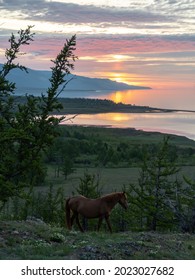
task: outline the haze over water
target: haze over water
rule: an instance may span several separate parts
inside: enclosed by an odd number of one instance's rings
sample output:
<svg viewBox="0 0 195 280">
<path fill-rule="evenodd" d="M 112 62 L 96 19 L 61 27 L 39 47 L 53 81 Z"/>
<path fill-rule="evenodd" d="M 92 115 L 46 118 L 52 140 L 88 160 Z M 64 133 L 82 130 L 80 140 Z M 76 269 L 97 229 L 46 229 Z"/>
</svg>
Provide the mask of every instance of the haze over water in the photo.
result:
<svg viewBox="0 0 195 280">
<path fill-rule="evenodd" d="M 127 104 L 154 107 L 166 109 L 189 110 L 195 111 L 195 87 L 187 88 L 161 89 L 133 90 L 111 91 L 102 91 L 68 92 L 65 91 L 63 94 L 64 97 L 84 97 L 89 98 L 108 99 L 112 100 L 117 103 L 121 102 Z"/>
<path fill-rule="evenodd" d="M 75 118 L 73 124 L 80 125 L 97 125 L 127 128 L 131 128 L 140 129 L 146 131 L 156 131 L 170 134 L 174 134 L 188 137 L 189 138 L 195 140 L 195 113 L 191 112 L 173 112 L 171 113 L 137 113 L 139 114 L 131 113 L 110 113 L 90 115 L 82 114 Z M 120 102 L 128 104 L 170 109 L 185 110 L 190 110 L 195 111 L 195 88 L 180 88 L 182 89 L 162 90 L 161 89 L 155 90 L 154 89 L 148 90 L 138 90 L 112 91 L 82 92 L 83 93 L 75 92 L 70 92 L 65 94 L 66 97 L 81 97 L 105 99 L 110 99 L 117 103 Z"/>
<path fill-rule="evenodd" d="M 186 88 L 178 90 L 179 89 L 173 90 L 164 90 L 160 89 L 156 90 L 133 90 L 122 92 L 116 92 L 113 94 L 107 95 L 106 98 L 110 99 L 116 102 L 120 102 L 128 104 L 134 104 L 138 105 L 154 107 L 163 108 L 185 110 L 195 110 L 195 88 L 189 89 L 184 89 Z"/>
<path fill-rule="evenodd" d="M 134 128 L 140 130 L 155 132 L 160 132 L 168 134 L 173 134 L 187 137 L 191 139 L 195 140 L 195 113 L 181 112 L 174 112 L 172 113 L 112 113 L 90 114 L 81 114 L 76 117 L 71 124 L 88 126 L 93 125 L 109 127 L 122 128 Z"/>
</svg>

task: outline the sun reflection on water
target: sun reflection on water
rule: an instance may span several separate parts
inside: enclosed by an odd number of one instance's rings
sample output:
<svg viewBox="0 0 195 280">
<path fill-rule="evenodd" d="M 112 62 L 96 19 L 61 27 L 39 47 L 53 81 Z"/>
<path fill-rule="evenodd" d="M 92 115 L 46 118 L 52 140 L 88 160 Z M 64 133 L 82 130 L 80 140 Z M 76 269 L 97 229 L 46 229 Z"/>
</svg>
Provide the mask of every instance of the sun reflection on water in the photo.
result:
<svg viewBox="0 0 195 280">
<path fill-rule="evenodd" d="M 108 116 L 106 117 L 109 121 L 110 120 L 118 122 L 122 122 L 127 121 L 131 119 L 131 116 L 129 114 L 119 113 L 107 113 L 106 115 Z M 104 118 L 105 120 L 105 114 L 101 116 Z"/>
</svg>

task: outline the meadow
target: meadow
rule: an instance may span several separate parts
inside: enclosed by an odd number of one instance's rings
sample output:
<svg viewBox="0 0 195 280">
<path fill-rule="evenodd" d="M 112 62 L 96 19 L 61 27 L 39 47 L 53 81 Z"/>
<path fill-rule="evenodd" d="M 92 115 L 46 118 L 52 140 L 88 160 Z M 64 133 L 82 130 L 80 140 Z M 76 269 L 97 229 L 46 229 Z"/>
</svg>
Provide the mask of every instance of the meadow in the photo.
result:
<svg viewBox="0 0 195 280">
<path fill-rule="evenodd" d="M 79 193 L 77 191 L 82 180 L 87 174 L 93 178 L 94 183 L 98 183 L 99 193 L 104 194 L 128 188 L 130 184 L 137 184 L 140 176 L 141 168 L 143 161 L 143 150 L 148 149 L 151 153 L 155 154 L 158 146 L 166 135 L 156 132 L 145 132 L 133 129 L 122 129 L 98 127 L 67 126 L 63 125 L 59 127 L 60 135 L 55 141 L 54 145 L 44 154 L 43 159 L 44 172 L 37 177 L 37 183 L 32 192 L 38 193 L 47 194 L 51 188 L 55 194 L 60 188 L 63 192 L 64 197 L 68 197 Z M 179 180 L 186 176 L 195 181 L 195 142 L 185 137 L 170 135 L 170 157 L 176 160 L 176 164 L 180 170 L 176 175 Z"/>
<path fill-rule="evenodd" d="M 79 233 L 77 226 L 73 226 L 73 232 L 68 232 L 65 225 L 64 198 L 80 193 L 82 189 L 80 185 L 84 184 L 86 189 L 94 191 L 90 194 L 102 194 L 129 189 L 130 185 L 138 185 L 143 161 L 141 154 L 144 148 L 149 148 L 153 153 L 166 135 L 159 133 L 149 133 L 132 129 L 117 129 L 98 127 L 61 126 L 59 136 L 52 147 L 43 157 L 45 172 L 39 179 L 32 191 L 25 190 L 28 198 L 27 203 L 17 198 L 8 202 L 1 214 L 1 220 L 0 224 L 1 234 L 0 259 L 7 259 L 128 259 L 195 259 L 195 238 L 191 232 L 187 233 L 179 232 L 177 227 L 169 228 L 160 225 L 156 231 L 140 230 L 135 222 L 136 217 L 132 215 L 131 210 L 134 206 L 130 203 L 127 213 L 118 206 L 111 213 L 111 222 L 115 233 L 110 235 L 104 222 L 100 233 L 96 233 L 97 220 L 88 221 L 86 234 Z M 180 169 L 176 176 L 178 180 L 183 180 L 184 175 L 195 181 L 195 142 L 186 138 L 172 135 L 170 139 L 172 154 L 177 154 L 177 165 Z M 65 175 L 64 164 L 71 167 Z M 67 162 L 67 154 L 72 163 Z M 109 252 L 112 246 L 114 253 Z M 174 174 L 171 180 L 175 179 Z"/>
</svg>

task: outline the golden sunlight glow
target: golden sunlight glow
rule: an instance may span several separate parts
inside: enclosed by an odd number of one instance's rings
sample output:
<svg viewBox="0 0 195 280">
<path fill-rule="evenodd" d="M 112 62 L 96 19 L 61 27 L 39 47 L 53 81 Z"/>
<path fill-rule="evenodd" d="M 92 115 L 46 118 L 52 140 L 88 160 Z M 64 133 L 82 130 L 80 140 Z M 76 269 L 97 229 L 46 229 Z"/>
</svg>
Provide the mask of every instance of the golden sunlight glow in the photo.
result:
<svg viewBox="0 0 195 280">
<path fill-rule="evenodd" d="M 114 55 L 113 57 L 117 60 L 122 60 L 123 59 L 123 55 Z"/>
<path fill-rule="evenodd" d="M 105 62 L 109 63 L 116 62 L 120 62 L 129 61 L 135 59 L 135 57 L 133 56 L 128 55 L 114 54 L 108 54 L 110 55 L 105 55 L 97 56 L 96 58 L 97 62 L 101 62 L 105 63 Z"/>
<path fill-rule="evenodd" d="M 91 62 L 91 60 L 94 61 L 96 60 L 96 58 L 92 56 L 83 56 L 79 57 L 79 60 L 88 60 L 86 61 L 90 60 Z"/>
<path fill-rule="evenodd" d="M 129 58 L 134 58 L 127 55 L 123 55 L 117 54 L 116 55 L 112 55 L 114 59 L 114 60 L 119 61 L 125 61 L 131 59 Z"/>
<path fill-rule="evenodd" d="M 115 65 L 113 65 L 113 69 L 116 68 L 114 69 L 118 72 L 95 72 L 95 75 L 101 77 L 106 77 L 110 79 L 111 80 L 128 84 L 129 85 L 137 86 L 150 87 L 155 83 L 155 78 L 150 76 L 151 75 L 145 76 L 147 75 L 140 75 L 135 73 L 129 72 L 121 72 L 122 69 L 121 69 Z M 159 85 L 159 78 L 157 82 L 157 85 Z"/>
<path fill-rule="evenodd" d="M 121 91 L 117 91 L 114 96 L 114 100 L 112 99 L 115 103 L 119 103 L 122 102 L 123 98 L 123 95 Z"/>
<path fill-rule="evenodd" d="M 132 95 L 130 90 L 124 90 L 122 91 L 117 91 L 114 93 L 113 93 L 106 97 L 107 98 L 115 102 L 115 103 L 119 103 L 130 104 L 132 103 Z"/>
<path fill-rule="evenodd" d="M 130 119 L 128 118 L 130 117 L 122 113 L 110 113 L 110 118 L 115 121 L 120 122 Z"/>
<path fill-rule="evenodd" d="M 5 51 L 4 49 L 0 48 L 0 55 L 4 55 Z"/>
<path fill-rule="evenodd" d="M 139 86 L 147 86 L 146 79 L 143 77 L 139 75 L 131 73 L 118 72 L 116 73 L 111 72 L 107 72 L 103 74 L 107 77 L 112 80 L 118 82 L 125 83 L 130 85 Z"/>
<path fill-rule="evenodd" d="M 126 79 L 128 74 L 124 73 L 117 73 L 109 72 L 111 73 L 107 73 L 107 77 L 110 79 L 115 81 L 118 82 L 126 83 L 127 80 Z"/>
<path fill-rule="evenodd" d="M 121 122 L 129 120 L 132 117 L 128 115 L 130 114 L 120 113 L 108 113 L 106 114 L 98 114 L 96 115 L 97 119 L 101 119 L 103 118 L 105 120 L 112 120 L 117 122 Z"/>
<path fill-rule="evenodd" d="M 94 125 L 97 123 L 98 124 L 100 124 L 102 120 L 103 121 L 102 124 L 106 125 L 107 120 L 110 124 L 110 120 L 113 120 L 111 121 L 122 123 L 126 121 L 131 120 L 135 117 L 128 114 L 122 113 L 108 113 L 104 114 L 102 113 L 94 115 L 86 114 L 88 115 L 83 114 L 79 115 L 79 124 L 86 124 L 87 121 L 90 125 L 90 123 Z M 76 123 L 77 119 L 77 117 L 75 120 Z"/>
<path fill-rule="evenodd" d="M 123 75 L 119 73 L 113 73 L 113 78 L 114 78 L 116 82 L 123 82 Z"/>
</svg>

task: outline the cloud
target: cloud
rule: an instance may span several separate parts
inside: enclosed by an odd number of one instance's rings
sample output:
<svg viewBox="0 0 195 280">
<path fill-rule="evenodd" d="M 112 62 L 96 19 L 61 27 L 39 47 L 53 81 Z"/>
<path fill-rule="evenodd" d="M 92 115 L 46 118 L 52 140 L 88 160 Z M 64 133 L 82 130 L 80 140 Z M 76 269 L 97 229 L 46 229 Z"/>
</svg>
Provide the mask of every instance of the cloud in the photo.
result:
<svg viewBox="0 0 195 280">
<path fill-rule="evenodd" d="M 178 17 L 193 18 L 194 16 L 195 4 L 194 0 L 155 0 L 149 7 L 155 11 L 159 9 L 160 10 L 162 14 L 166 13 L 174 15 L 178 15 Z"/>
<path fill-rule="evenodd" d="M 124 21 L 133 22 L 166 22 L 171 20 L 171 17 L 168 17 L 159 13 L 155 13 L 147 11 L 141 9 L 133 10 L 129 8 L 125 8 L 119 7 L 115 8 L 111 7 L 103 7 L 91 5 L 81 5 L 69 3 L 55 2 L 50 2 L 42 0 L 28 1 L 21 0 L 17 1 L 9 0 L 4 2 L 2 6 L 1 4 L 1 8 L 12 12 L 17 12 L 21 14 L 27 19 L 32 20 L 39 20 L 52 21 L 60 23 L 66 23 L 64 22 L 75 23 L 85 23 L 118 22 L 126 22 Z"/>
<path fill-rule="evenodd" d="M 13 26 L 16 26 L 14 19 L 21 20 L 17 23 L 23 26 L 28 23 L 33 24 L 38 32 L 43 32 L 52 34 L 56 33 L 74 34 L 74 33 L 86 35 L 93 34 L 151 34 L 159 34 L 195 33 L 195 28 L 193 23 L 188 21 L 192 19 L 189 16 L 193 10 L 193 2 L 187 1 L 177 1 L 176 5 L 171 1 L 165 0 L 157 2 L 148 0 L 146 1 L 124 1 L 125 7 L 117 1 L 112 0 L 100 5 L 94 5 L 98 1 L 74 1 L 74 3 L 64 2 L 40 0 L 30 1 L 21 0 L 17 1 L 9 0 L 0 4 L 0 22 L 2 21 L 6 22 L 6 28 L 9 29 Z M 176 12 L 176 9 L 180 9 L 182 13 L 187 8 L 187 3 L 191 7 L 187 13 L 183 13 L 181 18 L 181 13 Z M 105 3 L 110 3 L 114 6 L 110 5 L 106 6 Z M 10 21 L 10 26 L 9 24 L 5 21 Z M 89 4 L 83 4 L 88 2 Z"/>
<path fill-rule="evenodd" d="M 81 55 L 86 56 L 92 55 L 110 54 L 110 53 L 127 55 L 135 53 L 147 53 L 170 52 L 187 51 L 191 51 L 195 49 L 195 35 L 187 36 L 186 35 L 180 36 L 146 36 L 116 36 L 118 35 L 113 36 L 109 35 L 111 36 L 91 37 L 84 38 L 80 37 L 78 39 L 78 50 Z"/>
</svg>

